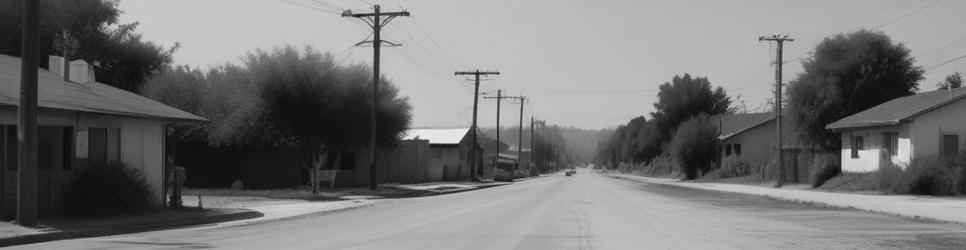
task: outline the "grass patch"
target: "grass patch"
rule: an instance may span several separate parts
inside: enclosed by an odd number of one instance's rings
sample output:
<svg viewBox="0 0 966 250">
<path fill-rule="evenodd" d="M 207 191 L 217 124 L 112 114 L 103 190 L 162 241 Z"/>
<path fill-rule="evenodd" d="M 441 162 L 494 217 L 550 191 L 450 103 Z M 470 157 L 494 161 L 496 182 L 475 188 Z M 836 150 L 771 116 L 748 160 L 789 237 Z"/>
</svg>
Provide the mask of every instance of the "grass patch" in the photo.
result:
<svg viewBox="0 0 966 250">
<path fill-rule="evenodd" d="M 864 173 L 844 173 L 828 180 L 822 185 L 818 189 L 822 190 L 852 192 L 871 191 L 880 191 L 880 175 L 878 171 L 874 172 Z"/>
<path fill-rule="evenodd" d="M 343 199 L 348 196 L 367 196 L 390 197 L 400 197 L 410 195 L 409 191 L 387 188 L 381 188 L 377 190 L 371 190 L 367 188 L 346 188 L 324 189 L 316 196 L 312 195 L 311 190 L 306 188 L 292 189 L 247 190 L 219 189 L 204 189 L 186 188 L 183 192 L 183 196 L 214 196 L 237 197 L 259 197 L 271 199 L 290 199 L 312 201 L 317 201 L 336 200 Z"/>
</svg>

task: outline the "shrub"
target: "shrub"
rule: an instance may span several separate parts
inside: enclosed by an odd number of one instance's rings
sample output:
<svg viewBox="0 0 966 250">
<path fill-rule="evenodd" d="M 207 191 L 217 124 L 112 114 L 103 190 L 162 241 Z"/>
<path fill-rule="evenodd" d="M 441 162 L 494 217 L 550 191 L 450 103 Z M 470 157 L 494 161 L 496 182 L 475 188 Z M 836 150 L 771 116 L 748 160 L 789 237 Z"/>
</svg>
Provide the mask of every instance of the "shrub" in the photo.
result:
<svg viewBox="0 0 966 250">
<path fill-rule="evenodd" d="M 716 179 L 722 179 L 745 176 L 750 175 L 752 171 L 752 165 L 746 161 L 739 159 L 735 157 L 729 157 L 725 159 L 720 168 L 713 170 L 707 174 L 707 177 L 713 180 Z"/>
<path fill-rule="evenodd" d="M 811 176 L 812 188 L 817 188 L 823 185 L 827 181 L 841 174 L 841 168 L 838 157 L 833 154 L 824 154 L 819 156 L 812 162 L 812 166 L 810 168 L 812 171 Z"/>
<path fill-rule="evenodd" d="M 670 153 L 675 163 L 683 174 L 685 179 L 693 179 L 697 177 L 699 173 L 703 174 L 711 170 L 714 160 L 717 155 L 719 146 L 717 125 L 705 114 L 700 115 L 692 118 L 680 125 L 675 133 L 670 145 Z"/>
<path fill-rule="evenodd" d="M 675 170 L 672 157 L 667 153 L 663 153 L 650 161 L 645 167 L 642 174 L 648 176 L 663 176 L 673 174 Z"/>
<path fill-rule="evenodd" d="M 79 169 L 74 177 L 64 187 L 64 198 L 63 203 L 64 215 L 70 217 L 77 217 L 126 214 L 143 212 L 152 208 L 151 198 L 153 193 L 143 174 L 139 170 L 127 167 L 120 163 L 112 162 L 105 164 L 93 164 L 87 167 Z"/>
<path fill-rule="evenodd" d="M 893 164 L 881 164 L 877 172 L 878 184 L 878 189 L 884 192 L 889 193 L 902 193 L 901 183 L 903 176 L 903 170 L 899 167 Z"/>
<path fill-rule="evenodd" d="M 942 196 L 955 194 L 954 187 L 954 165 L 955 161 L 951 159 L 935 158 L 919 158 L 912 161 L 906 168 L 902 175 L 901 182 L 902 193 Z"/>
<path fill-rule="evenodd" d="M 842 173 L 824 182 L 819 188 L 825 190 L 848 191 L 872 191 L 879 190 L 879 184 L 880 172 L 876 171 L 875 172 L 863 173 Z"/>
</svg>

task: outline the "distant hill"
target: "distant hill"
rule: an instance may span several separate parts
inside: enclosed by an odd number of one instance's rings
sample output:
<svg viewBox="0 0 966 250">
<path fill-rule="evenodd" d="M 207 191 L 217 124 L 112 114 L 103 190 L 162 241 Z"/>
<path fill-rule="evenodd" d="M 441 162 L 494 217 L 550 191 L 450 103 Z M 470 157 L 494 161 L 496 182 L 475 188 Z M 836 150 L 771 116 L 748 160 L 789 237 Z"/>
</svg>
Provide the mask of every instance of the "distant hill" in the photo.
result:
<svg viewBox="0 0 966 250">
<path fill-rule="evenodd" d="M 589 162 L 593 160 L 598 150 L 598 145 L 604 140 L 608 139 L 615 129 L 594 130 L 557 126 L 557 128 L 566 142 L 568 148 L 578 162 Z M 519 128 L 516 126 L 502 128 L 500 135 L 500 140 L 505 143 L 514 147 L 518 145 Z M 523 133 L 523 144 L 525 148 L 530 148 L 530 127 L 525 125 Z M 481 126 L 480 131 L 489 137 L 495 140 L 496 128 L 482 128 Z M 556 125 L 547 125 L 551 127 Z"/>
</svg>

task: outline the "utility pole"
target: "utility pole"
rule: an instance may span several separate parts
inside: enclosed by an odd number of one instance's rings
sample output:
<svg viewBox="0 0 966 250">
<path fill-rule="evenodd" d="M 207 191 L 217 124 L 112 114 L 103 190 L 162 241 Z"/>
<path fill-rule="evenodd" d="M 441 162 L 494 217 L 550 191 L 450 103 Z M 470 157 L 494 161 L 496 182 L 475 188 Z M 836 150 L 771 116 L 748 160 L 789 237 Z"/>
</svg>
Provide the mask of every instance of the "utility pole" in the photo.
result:
<svg viewBox="0 0 966 250">
<path fill-rule="evenodd" d="M 38 150 L 37 117 L 38 94 L 39 38 L 38 30 L 39 22 L 39 0 L 24 0 L 24 20 L 21 54 L 21 69 L 20 98 L 18 112 L 18 174 L 18 195 L 17 220 L 20 225 L 30 227 L 37 226 L 37 174 Z"/>
<path fill-rule="evenodd" d="M 371 43 L 373 47 L 373 92 L 371 121 L 370 134 L 370 160 L 371 158 L 369 173 L 369 188 L 373 190 L 377 189 L 378 185 L 377 174 L 377 162 L 378 158 L 377 147 L 377 133 L 379 94 L 380 68 L 380 48 L 383 42 L 380 35 L 382 27 L 395 18 L 399 16 L 408 16 L 411 14 L 407 11 L 395 12 L 380 12 L 380 5 L 374 5 L 374 12 L 370 13 L 353 13 L 348 9 L 341 15 L 344 17 L 352 17 L 361 19 L 368 24 L 373 30 L 373 40 L 357 43 L 356 46 L 367 43 Z M 388 43 L 393 46 L 399 46 L 396 44 Z M 381 20 L 384 15 L 386 18 Z"/>
<path fill-rule="evenodd" d="M 534 125 L 534 118 L 535 117 L 531 116 L 530 125 L 530 134 L 531 132 L 530 139 L 531 151 L 531 155 L 528 160 L 532 163 L 536 157 L 536 146 L 534 143 L 534 132 L 535 134 Z"/>
<path fill-rule="evenodd" d="M 783 45 L 785 41 L 795 41 L 787 35 L 773 35 L 769 37 L 763 36 L 759 37 L 759 42 L 765 41 L 769 42 L 773 41 L 777 43 L 777 53 L 775 61 L 776 71 L 775 104 L 777 143 L 777 157 L 778 179 L 775 187 L 780 187 L 784 185 L 785 177 L 785 170 L 783 166 L 782 137 L 781 101 L 782 83 L 782 63 Z"/>
<path fill-rule="evenodd" d="M 519 96 L 520 106 L 520 115 L 519 113 L 520 118 L 519 122 L 518 147 L 518 165 L 523 165 L 522 148 L 523 148 L 522 141 L 523 133 L 522 135 L 523 130 L 522 126 L 523 126 L 524 109 L 524 105 L 526 101 L 526 97 L 524 96 Z M 531 157 L 528 158 L 532 158 L 533 152 L 531 148 Z"/>
<path fill-rule="evenodd" d="M 471 160 L 470 168 L 472 181 L 479 181 L 477 174 L 477 156 L 476 154 L 478 150 L 477 119 L 478 102 L 479 92 L 480 76 L 495 75 L 499 75 L 501 72 L 491 71 L 487 71 L 481 72 L 480 70 L 473 71 L 459 71 L 455 72 L 455 75 L 475 75 L 474 99 L 472 123 L 471 132 L 472 130 L 471 141 L 471 151 L 469 155 Z"/>
</svg>

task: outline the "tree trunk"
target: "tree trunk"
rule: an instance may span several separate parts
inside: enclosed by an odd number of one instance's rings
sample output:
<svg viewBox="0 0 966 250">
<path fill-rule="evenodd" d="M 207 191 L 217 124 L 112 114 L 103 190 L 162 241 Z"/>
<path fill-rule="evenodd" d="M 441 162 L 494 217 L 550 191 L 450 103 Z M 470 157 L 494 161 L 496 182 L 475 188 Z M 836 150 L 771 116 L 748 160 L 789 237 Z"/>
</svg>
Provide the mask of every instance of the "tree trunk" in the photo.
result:
<svg viewBox="0 0 966 250">
<path fill-rule="evenodd" d="M 328 156 L 328 150 L 321 150 L 314 153 L 317 154 L 313 158 L 312 167 L 311 165 L 312 171 L 312 177 L 313 181 L 311 186 L 313 195 L 317 195 L 320 193 L 320 189 L 321 167 L 327 162 Z"/>
</svg>

